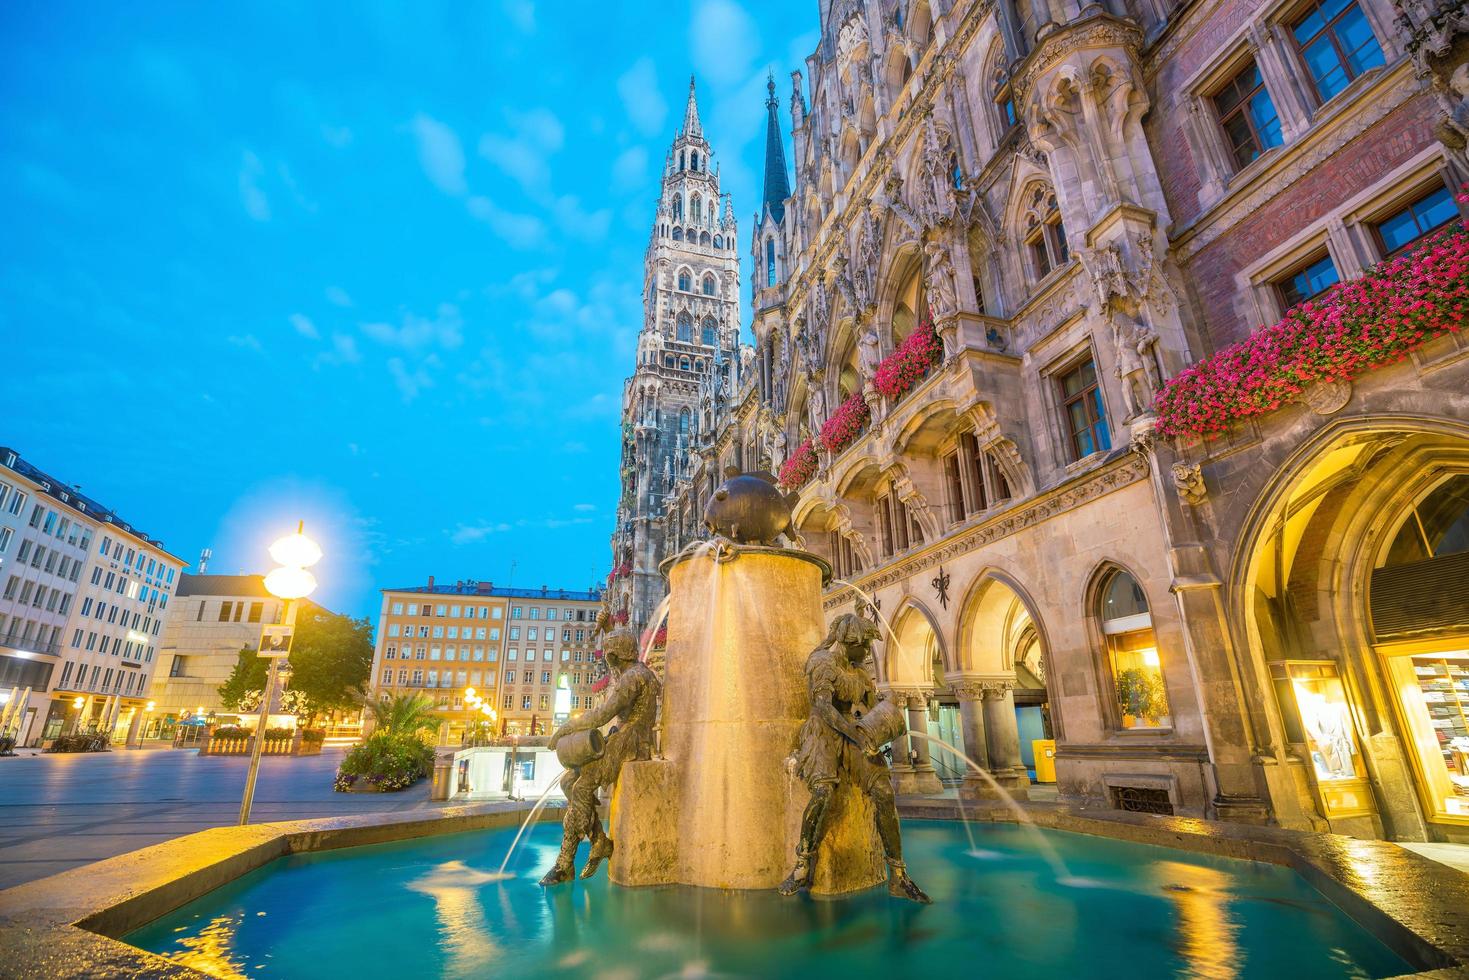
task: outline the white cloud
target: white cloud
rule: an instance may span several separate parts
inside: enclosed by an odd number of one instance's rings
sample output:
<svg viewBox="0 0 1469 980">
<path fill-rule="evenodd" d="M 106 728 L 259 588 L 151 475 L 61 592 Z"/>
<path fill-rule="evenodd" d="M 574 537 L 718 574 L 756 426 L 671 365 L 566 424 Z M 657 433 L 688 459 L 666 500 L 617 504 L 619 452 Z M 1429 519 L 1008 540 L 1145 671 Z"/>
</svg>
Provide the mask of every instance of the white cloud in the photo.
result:
<svg viewBox="0 0 1469 980">
<path fill-rule="evenodd" d="M 496 523 L 484 523 L 476 525 L 469 525 L 459 524 L 449 537 L 454 544 L 467 544 L 477 542 L 497 533 L 503 533 L 511 530 L 511 524 L 503 522 Z"/>
<path fill-rule="evenodd" d="M 584 211 L 577 197 L 568 195 L 557 199 L 553 205 L 558 227 L 578 238 L 591 242 L 601 241 L 606 235 L 611 221 L 611 210 L 603 208 L 593 212 Z"/>
<path fill-rule="evenodd" d="M 476 218 L 488 224 L 497 235 L 513 248 L 524 249 L 538 247 L 546 238 L 546 229 L 544 224 L 537 216 L 510 212 L 499 207 L 486 197 L 476 196 L 470 198 L 467 203 L 468 210 Z"/>
<path fill-rule="evenodd" d="M 535 6 L 533 0 L 502 0 L 502 9 L 509 21 L 520 30 L 525 33 L 532 33 L 536 28 L 535 13 Z"/>
<path fill-rule="evenodd" d="M 347 308 L 351 307 L 353 304 L 351 297 L 345 290 L 338 286 L 329 286 L 325 291 L 325 296 L 328 301 L 336 306 Z"/>
<path fill-rule="evenodd" d="M 701 73 L 717 84 L 732 84 L 744 78 L 759 48 L 759 39 L 755 23 L 746 10 L 732 0 L 697 0 L 690 27 L 690 39 L 694 60 Z"/>
<path fill-rule="evenodd" d="M 637 61 L 628 71 L 618 78 L 616 85 L 619 96 L 630 120 L 644 135 L 655 135 L 663 128 L 668 108 L 658 87 L 656 65 L 652 58 L 645 56 Z"/>
<path fill-rule="evenodd" d="M 300 313 L 294 313 L 289 318 L 292 325 L 299 334 L 313 340 L 320 338 L 320 334 L 316 326 L 310 318 Z"/>
<path fill-rule="evenodd" d="M 466 192 L 464 153 L 458 136 L 450 127 L 420 112 L 413 120 L 411 125 L 417 144 L 420 163 L 425 173 L 434 184 L 446 193 L 457 196 Z"/>
<path fill-rule="evenodd" d="M 360 363 L 362 356 L 354 337 L 341 333 L 333 333 L 332 338 L 332 351 L 320 353 L 313 362 L 313 367 L 318 369 L 323 366 L 334 366 Z"/>
<path fill-rule="evenodd" d="M 239 193 L 246 212 L 253 220 L 262 222 L 269 221 L 271 217 L 271 211 L 268 199 L 259 185 L 259 181 L 264 174 L 264 167 L 260 159 L 253 151 L 244 150 L 238 176 Z"/>
<path fill-rule="evenodd" d="M 507 113 L 511 130 L 509 134 L 483 134 L 478 145 L 479 154 L 513 178 L 527 193 L 538 194 L 548 183 L 550 157 L 564 145 L 565 131 L 559 119 L 547 108 L 535 108 L 523 113 Z"/>
<path fill-rule="evenodd" d="M 252 334 L 246 334 L 244 335 L 232 335 L 227 338 L 227 342 L 235 346 L 251 350 L 258 352 L 262 351 L 262 346 L 259 340 Z"/>
<path fill-rule="evenodd" d="M 618 190 L 629 190 L 650 185 L 650 176 L 647 172 L 648 168 L 648 153 L 643 146 L 633 146 L 623 151 L 613 163 L 612 174 L 614 185 Z"/>
<path fill-rule="evenodd" d="M 463 342 L 463 320 L 458 307 L 448 303 L 441 303 L 432 319 L 405 311 L 400 327 L 384 322 L 361 323 L 361 330 L 370 338 L 382 344 L 407 350 L 415 350 L 426 347 L 458 348 Z"/>
<path fill-rule="evenodd" d="M 424 365 L 409 369 L 401 358 L 395 357 L 388 359 L 387 366 L 395 384 L 405 404 L 413 401 L 425 388 L 433 387 L 433 381 L 427 369 L 428 366 L 435 366 L 439 363 L 436 356 L 430 355 Z"/>
<path fill-rule="evenodd" d="M 573 510 L 580 512 L 590 512 L 598 510 L 595 504 L 587 503 L 579 503 L 574 505 Z"/>
</svg>

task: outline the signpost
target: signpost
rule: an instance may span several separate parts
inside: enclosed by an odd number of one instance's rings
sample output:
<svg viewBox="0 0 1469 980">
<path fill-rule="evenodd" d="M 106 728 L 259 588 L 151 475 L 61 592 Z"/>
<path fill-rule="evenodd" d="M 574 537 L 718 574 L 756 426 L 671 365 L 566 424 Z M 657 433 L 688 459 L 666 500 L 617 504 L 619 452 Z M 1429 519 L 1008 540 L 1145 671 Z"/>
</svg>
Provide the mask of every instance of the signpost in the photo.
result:
<svg viewBox="0 0 1469 980">
<path fill-rule="evenodd" d="M 251 750 L 250 761 L 239 821 L 242 826 L 248 823 L 263 745 L 277 678 L 278 668 L 281 661 L 288 658 L 294 630 L 296 603 L 295 599 L 287 599 L 282 623 L 263 626 L 258 653 L 259 657 L 268 659 L 268 668 Z"/>
</svg>

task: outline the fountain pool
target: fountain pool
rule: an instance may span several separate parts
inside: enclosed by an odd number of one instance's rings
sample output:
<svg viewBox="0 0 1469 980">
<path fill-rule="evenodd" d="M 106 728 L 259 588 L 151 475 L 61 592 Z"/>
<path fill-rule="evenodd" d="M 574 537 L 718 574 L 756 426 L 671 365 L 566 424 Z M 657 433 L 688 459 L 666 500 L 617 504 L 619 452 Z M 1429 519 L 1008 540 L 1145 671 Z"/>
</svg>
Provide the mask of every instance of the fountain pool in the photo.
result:
<svg viewBox="0 0 1469 980">
<path fill-rule="evenodd" d="M 126 941 L 220 977 L 583 976 L 603 980 L 706 975 L 765 977 L 861 976 L 1112 977 L 1387 977 L 1412 968 L 1294 873 L 1281 867 L 1065 832 L 1045 831 L 1074 877 L 1063 885 L 1021 829 L 1007 824 L 974 825 L 974 846 L 960 823 L 906 820 L 903 837 L 909 866 L 936 901 L 931 907 L 892 901 L 882 887 L 837 898 L 781 897 L 770 891 L 728 892 L 682 886 L 619 889 L 604 875 L 549 890 L 536 883 L 556 858 L 561 836 L 556 824 L 534 824 L 511 861 L 509 879 L 495 874 L 516 830 L 509 828 L 293 855 L 272 862 L 126 936 Z"/>
</svg>

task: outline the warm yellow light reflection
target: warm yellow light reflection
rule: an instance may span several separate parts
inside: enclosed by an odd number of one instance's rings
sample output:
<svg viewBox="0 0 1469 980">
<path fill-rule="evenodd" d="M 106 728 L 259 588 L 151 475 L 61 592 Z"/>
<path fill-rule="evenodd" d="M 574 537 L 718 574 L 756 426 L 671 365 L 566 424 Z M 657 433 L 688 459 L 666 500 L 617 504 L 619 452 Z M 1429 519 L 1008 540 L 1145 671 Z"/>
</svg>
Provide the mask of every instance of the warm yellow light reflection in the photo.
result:
<svg viewBox="0 0 1469 980">
<path fill-rule="evenodd" d="M 1160 659 L 1156 648 L 1145 648 L 1138 651 L 1145 665 L 1156 667 L 1160 665 Z"/>
<path fill-rule="evenodd" d="M 321 559 L 322 551 L 316 543 L 299 531 L 275 541 L 268 549 L 272 559 L 282 566 L 301 568 L 309 567 Z"/>
<path fill-rule="evenodd" d="M 266 574 L 264 585 L 271 594 L 282 599 L 298 599 L 306 597 L 316 588 L 317 582 L 311 573 L 300 567 L 279 567 Z"/>
</svg>

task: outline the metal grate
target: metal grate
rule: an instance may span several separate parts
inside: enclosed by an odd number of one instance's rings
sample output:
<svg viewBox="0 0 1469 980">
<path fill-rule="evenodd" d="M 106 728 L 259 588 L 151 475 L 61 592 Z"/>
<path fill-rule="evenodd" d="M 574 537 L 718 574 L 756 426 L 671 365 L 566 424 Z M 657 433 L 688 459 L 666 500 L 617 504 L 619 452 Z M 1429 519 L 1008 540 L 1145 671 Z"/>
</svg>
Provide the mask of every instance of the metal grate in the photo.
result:
<svg viewBox="0 0 1469 980">
<path fill-rule="evenodd" d="M 1168 815 L 1174 815 L 1173 805 L 1166 789 L 1128 786 L 1113 786 L 1112 793 L 1114 806 L 1118 809 L 1127 812 L 1133 812 Z"/>
<path fill-rule="evenodd" d="M 1469 551 L 1412 563 L 1375 569 L 1372 576 L 1370 598 L 1373 623 L 1378 639 L 1456 629 L 1469 624 Z"/>
</svg>

